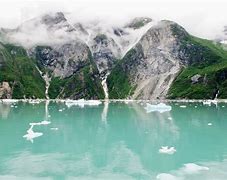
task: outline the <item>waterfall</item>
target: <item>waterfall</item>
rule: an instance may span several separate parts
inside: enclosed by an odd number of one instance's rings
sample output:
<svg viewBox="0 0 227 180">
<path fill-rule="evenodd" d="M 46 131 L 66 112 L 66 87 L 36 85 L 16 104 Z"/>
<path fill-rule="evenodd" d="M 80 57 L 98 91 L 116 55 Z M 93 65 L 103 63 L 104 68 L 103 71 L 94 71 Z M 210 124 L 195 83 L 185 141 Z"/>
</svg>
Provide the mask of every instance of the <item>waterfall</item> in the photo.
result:
<svg viewBox="0 0 227 180">
<path fill-rule="evenodd" d="M 109 72 L 107 73 L 106 74 L 103 79 L 101 83 L 104 91 L 105 97 L 105 99 L 109 99 L 108 88 L 106 81 L 109 74 Z"/>
<path fill-rule="evenodd" d="M 39 73 L 45 82 L 46 86 L 45 84 L 45 95 L 46 99 L 50 100 L 48 99 L 50 99 L 48 93 L 51 79 L 48 75 L 48 73 L 47 73 L 43 75 L 42 71 L 37 67 L 39 66 L 36 66 L 37 69 Z"/>
<path fill-rule="evenodd" d="M 46 99 L 50 100 L 48 99 L 50 99 L 48 93 L 51 79 L 50 76 L 49 78 L 47 72 L 44 76 L 43 74 L 43 78 L 46 84 L 45 89 L 46 87 L 45 92 L 45 93 Z"/>
<path fill-rule="evenodd" d="M 219 94 L 219 89 L 215 95 L 215 98 L 213 99 L 217 99 L 217 98 Z"/>
</svg>

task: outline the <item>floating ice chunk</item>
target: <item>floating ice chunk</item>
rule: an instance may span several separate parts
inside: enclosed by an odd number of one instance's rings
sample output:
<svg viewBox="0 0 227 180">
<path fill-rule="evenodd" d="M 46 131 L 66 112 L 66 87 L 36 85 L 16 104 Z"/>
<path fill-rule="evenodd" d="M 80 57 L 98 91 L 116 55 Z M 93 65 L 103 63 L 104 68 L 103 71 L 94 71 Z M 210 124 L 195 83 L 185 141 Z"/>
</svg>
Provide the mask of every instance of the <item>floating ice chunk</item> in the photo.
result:
<svg viewBox="0 0 227 180">
<path fill-rule="evenodd" d="M 177 177 L 167 173 L 160 173 L 162 174 L 158 174 L 156 177 L 156 179 L 163 180 L 178 180 L 178 178 Z"/>
<path fill-rule="evenodd" d="M 31 99 L 32 100 L 28 100 L 28 103 L 33 104 L 39 104 L 41 101 L 42 100 L 36 99 L 35 100 Z"/>
<path fill-rule="evenodd" d="M 33 139 L 39 137 L 43 135 L 43 133 L 39 132 L 34 132 L 33 129 L 34 126 L 32 124 L 30 128 L 29 129 L 28 131 L 27 129 L 27 135 L 26 133 L 23 137 L 27 139 L 25 140 L 31 141 L 33 144 Z"/>
<path fill-rule="evenodd" d="M 197 108 L 197 106 L 194 107 Z"/>
<path fill-rule="evenodd" d="M 208 101 L 203 101 L 203 105 L 207 105 L 211 106 L 211 100 L 206 100 Z"/>
<path fill-rule="evenodd" d="M 79 100 L 68 100 L 66 101 L 66 105 L 69 109 L 70 107 L 75 105 L 76 106 L 82 107 L 82 109 L 85 105 L 92 106 L 97 106 L 103 103 L 99 100 L 87 100 L 81 99 Z"/>
<path fill-rule="evenodd" d="M 168 117 L 168 120 L 172 120 L 172 117 Z"/>
<path fill-rule="evenodd" d="M 167 154 L 171 155 L 175 153 L 176 151 L 177 150 L 173 147 L 170 147 L 170 148 L 167 146 L 163 146 L 161 147 L 163 148 L 159 149 L 159 153 L 163 154 Z"/>
<path fill-rule="evenodd" d="M 182 108 L 186 108 L 188 106 L 183 105 L 179 106 Z"/>
<path fill-rule="evenodd" d="M 172 107 L 167 105 L 163 103 L 160 103 L 156 105 L 152 105 L 148 103 L 146 103 L 146 105 L 145 109 L 147 112 L 148 113 L 157 111 L 161 113 L 168 111 L 171 111 L 172 109 Z"/>
<path fill-rule="evenodd" d="M 30 123 L 30 126 L 41 125 L 47 125 L 51 123 L 52 122 L 48 121 L 45 120 L 37 123 Z"/>
<path fill-rule="evenodd" d="M 226 106 L 221 106 L 224 107 Z"/>
<path fill-rule="evenodd" d="M 11 104 L 14 103 L 18 102 L 20 100 L 12 99 L 1 99 L 2 102 L 5 103 Z"/>
<path fill-rule="evenodd" d="M 51 123 L 50 121 L 45 120 L 41 122 L 41 125 L 47 125 Z"/>
<path fill-rule="evenodd" d="M 64 109 L 59 109 L 59 112 L 62 112 L 63 110 Z"/>
<path fill-rule="evenodd" d="M 49 129 L 57 131 L 59 129 L 57 128 L 51 128 Z"/>
<path fill-rule="evenodd" d="M 209 168 L 204 166 L 200 166 L 196 164 L 192 163 L 187 163 L 189 164 L 184 164 L 184 166 L 181 170 L 187 174 L 196 174 L 200 172 L 201 171 L 205 171 L 209 170 Z"/>
<path fill-rule="evenodd" d="M 212 123 L 208 123 L 208 126 L 212 126 Z"/>
</svg>

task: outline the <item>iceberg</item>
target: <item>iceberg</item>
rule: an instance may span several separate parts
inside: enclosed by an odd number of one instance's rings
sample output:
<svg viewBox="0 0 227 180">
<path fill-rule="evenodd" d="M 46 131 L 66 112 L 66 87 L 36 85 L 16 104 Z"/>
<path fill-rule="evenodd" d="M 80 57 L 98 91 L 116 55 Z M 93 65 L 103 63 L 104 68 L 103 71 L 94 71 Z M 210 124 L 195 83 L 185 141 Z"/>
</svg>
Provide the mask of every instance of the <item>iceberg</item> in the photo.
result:
<svg viewBox="0 0 227 180">
<path fill-rule="evenodd" d="M 50 121 L 44 120 L 43 121 L 36 123 L 29 123 L 30 127 L 31 126 L 29 129 L 28 131 L 27 129 L 27 135 L 26 133 L 23 137 L 32 142 L 33 144 L 33 139 L 39 137 L 43 135 L 43 133 L 39 132 L 34 132 L 33 129 L 34 126 L 47 125 L 51 123 Z"/>
<path fill-rule="evenodd" d="M 180 108 L 186 108 L 188 106 L 182 105 L 181 104 Z"/>
<path fill-rule="evenodd" d="M 33 104 L 38 104 L 42 102 L 42 100 L 36 99 L 30 99 L 29 98 L 28 103 Z"/>
<path fill-rule="evenodd" d="M 147 113 L 154 112 L 156 111 L 161 113 L 169 111 L 173 110 L 172 109 L 172 107 L 167 105 L 163 103 L 160 103 L 156 105 L 152 105 L 148 103 L 146 103 L 145 111 L 146 109 Z"/>
<path fill-rule="evenodd" d="M 167 146 L 162 146 L 160 150 L 159 148 L 159 153 L 163 154 L 167 154 L 171 155 L 175 153 L 176 151 L 177 150 L 173 147 L 170 147 L 170 148 Z"/>
<path fill-rule="evenodd" d="M 81 99 L 79 100 L 67 100 L 65 103 L 68 108 L 70 108 L 72 106 L 78 106 L 82 108 L 86 105 L 91 106 L 97 106 L 103 103 L 99 100 L 87 100 Z"/>
<path fill-rule="evenodd" d="M 178 178 L 177 177 L 167 173 L 160 173 L 162 174 L 158 174 L 156 177 L 156 179 L 163 180 L 178 180 Z"/>
<path fill-rule="evenodd" d="M 32 123 L 28 124 L 31 126 L 40 125 L 47 125 L 51 123 L 52 122 L 48 121 L 45 120 L 37 123 Z"/>
<path fill-rule="evenodd" d="M 212 123 L 208 123 L 208 126 L 212 126 Z"/>
<path fill-rule="evenodd" d="M 208 101 L 203 101 L 203 105 L 207 105 L 211 106 L 211 100 L 206 100 Z"/>
<path fill-rule="evenodd" d="M 23 137 L 27 139 L 25 140 L 31 141 L 33 144 L 33 139 L 39 137 L 43 135 L 43 133 L 39 132 L 34 132 L 33 129 L 34 125 L 30 125 L 32 126 L 28 129 L 30 130 L 27 130 L 27 135 L 26 133 Z"/>
<path fill-rule="evenodd" d="M 1 102 L 10 104 L 18 102 L 20 100 L 14 99 L 1 99 Z"/>
<path fill-rule="evenodd" d="M 209 168 L 204 166 L 200 166 L 196 164 L 192 163 L 187 163 L 189 164 L 184 164 L 184 167 L 181 169 L 184 173 L 189 174 L 196 174 L 200 172 L 201 171 L 205 171 L 209 170 Z"/>
</svg>

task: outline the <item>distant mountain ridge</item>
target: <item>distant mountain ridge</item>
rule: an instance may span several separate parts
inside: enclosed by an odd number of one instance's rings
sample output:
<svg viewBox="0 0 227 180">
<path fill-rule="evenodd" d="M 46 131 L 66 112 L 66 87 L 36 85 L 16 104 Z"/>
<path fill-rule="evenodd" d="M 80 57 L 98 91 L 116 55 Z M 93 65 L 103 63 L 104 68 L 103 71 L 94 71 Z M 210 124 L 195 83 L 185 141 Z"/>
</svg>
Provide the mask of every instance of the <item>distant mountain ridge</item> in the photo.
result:
<svg viewBox="0 0 227 180">
<path fill-rule="evenodd" d="M 103 25 L 99 22 L 89 23 L 77 22 L 74 24 L 70 24 L 62 12 L 57 12 L 43 15 L 25 22 L 15 29 L 10 30 L 1 28 L 0 35 L 1 46 L 0 51 L 0 98 L 63 98 L 78 99 L 82 98 L 89 99 L 120 98 L 139 99 L 163 99 L 168 98 L 211 99 L 217 96 L 221 98 L 226 98 L 227 60 L 227 52 L 217 43 L 210 41 L 197 38 L 190 35 L 184 28 L 172 21 L 156 21 L 147 17 L 136 17 L 121 27 Z M 195 76 L 199 78 L 192 78 Z"/>
</svg>

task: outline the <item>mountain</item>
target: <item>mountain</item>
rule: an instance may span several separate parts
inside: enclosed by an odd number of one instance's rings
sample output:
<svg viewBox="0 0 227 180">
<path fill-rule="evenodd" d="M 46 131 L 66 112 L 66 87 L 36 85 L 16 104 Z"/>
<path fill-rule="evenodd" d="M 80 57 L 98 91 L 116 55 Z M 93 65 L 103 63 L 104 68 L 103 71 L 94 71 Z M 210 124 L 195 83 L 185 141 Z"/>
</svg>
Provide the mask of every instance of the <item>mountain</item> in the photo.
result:
<svg viewBox="0 0 227 180">
<path fill-rule="evenodd" d="M 227 53 L 224 49 L 222 44 L 217 42 L 202 39 L 192 36 L 182 27 L 174 22 L 165 20 L 161 21 L 156 21 L 147 17 L 138 17 L 121 26 L 107 25 L 98 21 L 94 21 L 89 23 L 79 22 L 71 24 L 62 12 L 43 15 L 25 22 L 15 29 L 1 29 L 0 34 L 0 39 L 1 43 L 0 50 L 0 98 L 63 98 L 78 99 L 82 98 L 89 99 L 102 99 L 106 98 L 115 99 L 127 98 L 132 99 L 160 99 L 171 98 L 200 99 L 227 98 Z"/>
</svg>

